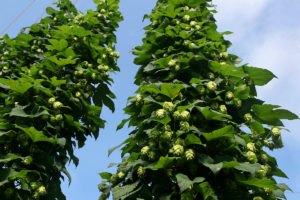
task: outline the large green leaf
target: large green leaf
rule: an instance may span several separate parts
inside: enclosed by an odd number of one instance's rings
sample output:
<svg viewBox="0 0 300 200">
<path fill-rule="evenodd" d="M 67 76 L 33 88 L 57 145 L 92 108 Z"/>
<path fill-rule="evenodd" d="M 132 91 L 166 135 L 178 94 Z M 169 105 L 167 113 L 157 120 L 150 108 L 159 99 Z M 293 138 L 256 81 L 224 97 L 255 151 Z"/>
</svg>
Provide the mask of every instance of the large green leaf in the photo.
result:
<svg viewBox="0 0 300 200">
<path fill-rule="evenodd" d="M 196 177 L 192 182 L 189 178 L 189 177 L 184 174 L 178 173 L 180 174 L 176 174 L 177 183 L 180 189 L 180 191 L 181 193 L 187 189 L 192 185 L 195 183 L 200 183 L 204 181 L 206 179 L 202 177 Z"/>
<path fill-rule="evenodd" d="M 52 39 L 47 40 L 49 41 L 51 45 L 48 45 L 45 47 L 49 50 L 53 50 L 62 51 L 68 46 L 68 42 L 67 41 L 63 39 L 60 40 Z"/>
<path fill-rule="evenodd" d="M 202 144 L 202 143 L 199 137 L 194 134 L 189 134 L 185 139 L 185 144 L 188 145 L 196 144 L 198 145 Z"/>
<path fill-rule="evenodd" d="M 160 157 L 159 161 L 157 162 L 153 168 L 154 169 L 156 169 L 167 168 L 171 166 L 173 162 L 176 158 L 177 157 Z"/>
<path fill-rule="evenodd" d="M 46 137 L 43 133 L 44 132 L 36 130 L 34 127 L 31 127 L 27 128 L 16 125 L 14 126 L 19 129 L 24 131 L 32 140 L 34 142 L 49 142 L 53 144 L 57 143 L 56 142 L 56 140 L 51 138 Z"/>
<path fill-rule="evenodd" d="M 45 110 L 38 112 L 34 114 L 28 114 L 20 107 L 16 107 L 12 109 L 10 113 L 10 116 L 15 116 L 27 118 L 27 117 L 30 118 L 34 118 L 39 117 L 43 115 L 49 115 L 49 112 Z"/>
<path fill-rule="evenodd" d="M 161 94 L 163 94 L 167 96 L 172 99 L 176 98 L 181 90 L 185 88 L 184 85 L 178 84 L 171 84 L 165 83 L 161 85 Z"/>
<path fill-rule="evenodd" d="M 204 133 L 202 134 L 208 142 L 209 141 L 215 140 L 217 139 L 221 139 L 225 137 L 228 137 L 233 138 L 234 136 L 235 131 L 233 127 L 230 125 L 228 125 L 223 128 L 216 130 L 211 133 Z"/>
<path fill-rule="evenodd" d="M 142 188 L 140 187 L 138 187 L 140 183 L 140 181 L 137 181 L 137 182 L 127 185 L 120 187 L 115 187 L 112 189 L 113 199 L 116 200 L 123 200 L 137 192 Z"/>
<path fill-rule="evenodd" d="M 232 117 L 229 115 L 218 112 L 210 109 L 210 107 L 206 106 L 208 107 L 202 107 L 196 106 L 196 107 L 203 115 L 207 120 L 213 120 L 224 121 L 227 117 L 227 119 L 231 119 Z"/>
<path fill-rule="evenodd" d="M 268 188 L 274 190 L 278 189 L 278 186 L 277 186 L 275 181 L 270 179 L 262 178 L 257 178 L 253 177 L 245 178 L 243 175 L 235 174 L 237 181 L 238 181 L 246 185 L 255 186 L 255 187 L 264 188 Z"/>
<path fill-rule="evenodd" d="M 264 123 L 276 126 L 281 126 L 283 125 L 280 119 L 289 119 L 287 120 L 299 119 L 299 117 L 295 114 L 287 110 L 281 109 L 275 109 L 281 107 L 279 106 L 267 104 L 263 104 L 265 105 L 254 105 L 253 104 L 252 109 L 256 116 L 264 122 Z"/>
<path fill-rule="evenodd" d="M 276 77 L 273 73 L 266 69 L 259 68 L 255 67 L 252 67 L 244 66 L 245 74 L 246 72 L 253 81 L 255 85 L 257 85 L 262 86 L 266 84 L 274 78 Z"/>
<path fill-rule="evenodd" d="M 1 87 L 5 89 L 10 89 L 19 93 L 23 94 L 29 89 L 33 86 L 32 84 L 25 80 L 26 81 L 21 81 L 24 79 L 14 80 L 10 79 L 6 79 L 0 78 L 0 87 Z"/>
</svg>

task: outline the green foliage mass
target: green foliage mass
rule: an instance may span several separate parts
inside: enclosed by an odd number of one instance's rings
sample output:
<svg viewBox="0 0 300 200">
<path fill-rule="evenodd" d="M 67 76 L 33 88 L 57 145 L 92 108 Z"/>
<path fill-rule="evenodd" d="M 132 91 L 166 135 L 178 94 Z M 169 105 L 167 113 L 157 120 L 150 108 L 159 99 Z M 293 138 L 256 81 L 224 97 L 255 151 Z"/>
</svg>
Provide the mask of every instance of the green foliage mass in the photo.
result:
<svg viewBox="0 0 300 200">
<path fill-rule="evenodd" d="M 145 15 L 152 23 L 145 28 L 146 34 L 142 45 L 135 48 L 133 52 L 136 56 L 134 63 L 141 66 L 136 75 L 135 82 L 139 87 L 137 96 L 128 98 L 130 103 L 124 110 L 130 117 L 122 122 L 117 129 L 121 128 L 127 123 L 135 128 L 130 134 L 129 138 L 121 145 L 123 161 L 119 164 L 116 174 L 106 173 L 100 173 L 101 177 L 107 180 L 99 185 L 99 190 L 103 192 L 99 199 L 107 199 L 112 191 L 113 199 L 144 200 L 154 199 L 165 200 L 173 199 L 192 200 L 196 199 L 211 200 L 241 199 L 250 200 L 266 200 L 285 199 L 284 192 L 290 189 L 284 184 L 278 184 L 274 177 L 287 177 L 277 166 L 276 159 L 264 152 L 267 148 L 272 150 L 283 147 L 281 137 L 282 119 L 299 119 L 296 115 L 275 105 L 266 104 L 261 100 L 257 99 L 256 86 L 264 86 L 276 76 L 268 70 L 239 64 L 241 60 L 235 55 L 226 53 L 231 44 L 223 36 L 231 32 L 219 33 L 213 15 L 216 11 L 209 0 L 159 0 L 151 15 Z"/>
<path fill-rule="evenodd" d="M 57 8 L 47 7 L 47 16 L 38 23 L 26 28 L 15 38 L 10 38 L 6 35 L 0 39 L 0 186 L 0 199 L 21 200 L 41 199 L 46 200 L 62 200 L 66 199 L 60 188 L 61 179 L 63 179 L 63 173 L 71 180 L 70 176 L 66 169 L 66 165 L 68 161 L 78 165 L 78 158 L 73 154 L 74 148 L 83 146 L 87 136 L 98 137 L 99 129 L 104 127 L 105 121 L 99 117 L 104 104 L 113 111 L 114 107 L 112 100 L 115 96 L 108 87 L 112 82 L 108 72 L 120 71 L 116 64 L 119 53 L 114 51 L 116 39 L 114 32 L 118 26 L 118 22 L 122 20 L 122 16 L 118 11 L 118 0 L 93 0 L 97 5 L 97 11 L 88 10 L 87 14 L 79 13 L 70 0 L 59 0 L 56 4 Z"/>
</svg>

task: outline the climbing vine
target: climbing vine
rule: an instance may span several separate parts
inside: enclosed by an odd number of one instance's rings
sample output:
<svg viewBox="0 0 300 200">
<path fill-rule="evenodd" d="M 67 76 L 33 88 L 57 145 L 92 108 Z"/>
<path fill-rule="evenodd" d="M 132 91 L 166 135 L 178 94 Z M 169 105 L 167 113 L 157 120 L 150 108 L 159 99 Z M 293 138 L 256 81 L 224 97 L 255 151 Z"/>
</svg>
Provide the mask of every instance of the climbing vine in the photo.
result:
<svg viewBox="0 0 300 200">
<path fill-rule="evenodd" d="M 158 199 L 162 200 L 173 199 L 196 199 L 213 200 L 235 199 L 264 200 L 286 199 L 284 193 L 289 187 L 282 183 L 277 183 L 274 176 L 288 178 L 277 166 L 276 160 L 264 150 L 282 148 L 281 131 L 284 127 L 281 119 L 299 119 L 296 115 L 275 105 L 267 104 L 257 98 L 256 86 L 263 86 L 276 77 L 272 72 L 246 64 L 240 65 L 241 59 L 235 55 L 227 53 L 231 43 L 223 38 L 231 32 L 219 33 L 213 15 L 216 11 L 209 0 L 158 0 L 157 4 L 150 15 L 145 15 L 152 23 L 145 28 L 146 34 L 142 46 L 137 47 L 132 51 L 136 56 L 134 63 L 140 66 L 135 78 L 135 83 L 139 86 L 136 96 L 128 98 L 130 103 L 124 110 L 130 117 L 122 121 L 118 128 L 122 128 L 126 123 L 135 128 L 125 142 L 121 144 L 123 161 L 119 163 L 116 174 L 104 172 L 100 174 L 104 181 L 99 185 L 99 189 L 102 193 L 99 199 L 107 199 L 112 191 L 113 199 Z"/>
<path fill-rule="evenodd" d="M 69 0 L 57 0 L 56 8 L 48 7 L 47 12 L 48 16 L 44 18 L 38 23 L 24 29 L 14 39 L 6 35 L 0 39 L 0 186 L 0 199 L 23 200 L 42 199 L 46 200 L 57 199 L 61 200 L 66 199 L 60 188 L 60 184 L 64 173 L 71 180 L 70 176 L 66 169 L 66 163 L 71 162 L 78 166 L 78 159 L 73 152 L 75 147 L 83 147 L 88 136 L 98 137 L 99 129 L 104 127 L 105 121 L 99 117 L 104 104 L 114 112 L 114 104 L 112 100 L 116 96 L 110 91 L 109 86 L 113 81 L 109 76 L 109 72 L 120 71 L 116 64 L 119 53 L 115 51 L 116 38 L 114 33 L 122 17 L 118 10 L 118 0 L 93 0 L 97 5 L 96 11 L 88 10 L 86 14 L 79 12 Z"/>
</svg>

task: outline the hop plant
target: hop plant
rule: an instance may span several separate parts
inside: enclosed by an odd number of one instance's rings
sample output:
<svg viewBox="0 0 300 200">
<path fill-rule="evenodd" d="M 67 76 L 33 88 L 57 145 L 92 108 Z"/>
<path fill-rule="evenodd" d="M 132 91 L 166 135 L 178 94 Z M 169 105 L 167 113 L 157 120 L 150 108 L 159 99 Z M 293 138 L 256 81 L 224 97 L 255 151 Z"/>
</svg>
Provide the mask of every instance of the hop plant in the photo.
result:
<svg viewBox="0 0 300 200">
<path fill-rule="evenodd" d="M 141 150 L 141 154 L 144 155 L 145 155 L 149 152 L 150 148 L 149 146 L 144 146 Z"/>
<path fill-rule="evenodd" d="M 57 101 L 56 100 L 53 104 L 53 108 L 56 109 L 58 109 L 62 107 L 63 105 L 61 102 Z"/>
<path fill-rule="evenodd" d="M 222 113 L 226 113 L 227 112 L 227 108 L 226 105 L 220 105 L 220 110 Z"/>
<path fill-rule="evenodd" d="M 251 114 L 249 113 L 248 113 L 244 115 L 244 120 L 245 118 L 246 122 L 248 122 L 252 121 L 253 118 Z"/>
<path fill-rule="evenodd" d="M 231 99 L 234 98 L 234 94 L 230 91 L 226 93 L 225 96 L 227 99 Z"/>
<path fill-rule="evenodd" d="M 139 166 L 137 172 L 138 177 L 143 177 L 145 173 L 145 169 L 141 166 Z"/>
<path fill-rule="evenodd" d="M 24 164 L 26 165 L 30 165 L 32 163 L 33 159 L 31 156 L 27 156 L 24 160 Z"/>
<path fill-rule="evenodd" d="M 247 152 L 248 160 L 253 163 L 257 162 L 257 158 L 255 153 L 251 151 L 249 151 Z"/>
<path fill-rule="evenodd" d="M 170 60 L 168 63 L 169 66 L 175 66 L 176 64 L 176 60 Z"/>
<path fill-rule="evenodd" d="M 40 195 L 45 195 L 47 193 L 46 190 L 45 186 L 40 186 L 37 190 L 37 191 L 39 194 Z"/>
<path fill-rule="evenodd" d="M 251 142 L 247 144 L 247 149 L 250 151 L 255 152 L 256 150 L 255 144 Z"/>
<path fill-rule="evenodd" d="M 56 101 L 54 97 L 53 97 L 49 99 L 48 102 L 48 103 L 52 105 L 52 103 L 53 105 L 55 101 Z"/>
<path fill-rule="evenodd" d="M 256 196 L 252 199 L 255 200 L 265 200 L 263 198 L 259 196 Z"/>
<path fill-rule="evenodd" d="M 121 173 L 120 171 L 117 175 L 119 179 L 120 179 L 124 178 L 126 174 L 125 173 L 121 171 Z"/>
</svg>

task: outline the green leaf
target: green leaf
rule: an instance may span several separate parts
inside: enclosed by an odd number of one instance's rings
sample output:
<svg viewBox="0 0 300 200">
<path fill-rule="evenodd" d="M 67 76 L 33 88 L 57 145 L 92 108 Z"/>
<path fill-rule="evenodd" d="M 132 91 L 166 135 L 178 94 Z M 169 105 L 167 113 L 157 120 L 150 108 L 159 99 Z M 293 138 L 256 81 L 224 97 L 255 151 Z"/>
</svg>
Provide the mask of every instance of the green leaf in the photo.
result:
<svg viewBox="0 0 300 200">
<path fill-rule="evenodd" d="M 70 185 L 72 181 L 71 175 L 70 174 L 66 168 L 63 168 L 62 171 L 68 178 L 69 182 L 68 184 L 70 187 Z"/>
<path fill-rule="evenodd" d="M 248 172 L 254 175 L 256 171 L 261 169 L 260 164 L 256 163 L 255 164 L 245 163 L 239 163 L 239 165 L 234 167 L 236 169 L 240 171 Z"/>
<path fill-rule="evenodd" d="M 48 111 L 44 110 L 33 115 L 30 115 L 26 114 L 24 110 L 20 107 L 16 107 L 12 109 L 10 113 L 10 116 L 24 117 L 28 118 L 26 117 L 30 118 L 34 118 L 44 115 L 49 115 Z"/>
<path fill-rule="evenodd" d="M 14 126 L 19 129 L 24 131 L 32 140 L 34 142 L 49 142 L 53 144 L 57 143 L 55 139 L 49 138 L 44 135 L 42 131 L 39 131 L 37 130 L 33 127 L 27 128 L 16 125 Z"/>
<path fill-rule="evenodd" d="M 66 84 L 66 80 L 58 80 L 57 77 L 51 77 L 51 84 L 55 87 L 56 87 L 60 85 Z"/>
<path fill-rule="evenodd" d="M 168 116 L 163 117 L 165 118 L 161 118 L 153 117 L 148 120 L 155 121 L 162 123 L 162 124 L 167 125 L 171 120 L 172 119 Z"/>
<path fill-rule="evenodd" d="M 7 154 L 3 157 L 0 157 L 0 163 L 7 163 L 14 160 L 23 158 L 19 156 L 14 154 L 9 153 Z"/>
<path fill-rule="evenodd" d="M 138 187 L 140 183 L 140 181 L 137 181 L 137 182 L 120 187 L 115 187 L 112 189 L 113 199 L 119 200 L 123 200 L 137 192 L 142 188 L 140 187 Z"/>
<path fill-rule="evenodd" d="M 222 65 L 219 63 L 215 61 L 213 61 L 209 63 L 209 68 L 214 72 L 220 73 L 225 76 L 229 76 L 241 78 L 245 76 L 246 75 L 241 67 L 236 67 L 232 65 L 225 65 L 227 66 Z"/>
<path fill-rule="evenodd" d="M 196 144 L 198 145 L 202 144 L 202 143 L 199 137 L 194 134 L 189 134 L 185 139 L 185 143 L 187 146 L 189 145 Z"/>
<path fill-rule="evenodd" d="M 183 85 L 179 84 L 171 84 L 165 83 L 161 85 L 161 94 L 165 94 L 163 95 L 167 96 L 173 100 L 173 99 L 177 97 L 180 91 L 185 88 Z"/>
<path fill-rule="evenodd" d="M 224 121 L 225 119 L 225 118 L 229 119 L 233 118 L 229 115 L 225 114 L 212 110 L 210 110 L 210 107 L 206 106 L 208 107 L 200 107 L 196 106 L 196 107 L 203 115 L 207 120 L 213 120 Z"/>
<path fill-rule="evenodd" d="M 200 184 L 199 184 L 197 188 L 202 195 L 203 196 L 203 200 L 218 200 L 218 198 L 215 193 L 213 189 L 208 182 L 204 182 Z"/>
<path fill-rule="evenodd" d="M 175 157 L 160 157 L 160 159 L 159 160 L 153 168 L 154 169 L 169 168 L 173 163 L 173 161 L 177 158 Z"/>
<path fill-rule="evenodd" d="M 257 117 L 265 123 L 268 124 L 276 126 L 283 126 L 282 121 L 281 123 L 280 119 L 289 119 L 287 120 L 299 119 L 298 116 L 291 112 L 287 110 L 281 109 L 273 110 L 280 107 L 281 106 L 279 106 L 267 104 L 263 104 L 265 105 L 253 105 L 252 108 L 253 111 Z"/>
<path fill-rule="evenodd" d="M 113 113 L 115 110 L 114 102 L 111 99 L 111 97 L 115 97 L 114 96 L 106 84 L 99 84 L 95 91 L 93 98 L 93 103 L 94 101 L 95 105 L 102 107 L 103 104 L 107 106 Z"/>
<path fill-rule="evenodd" d="M 248 99 L 250 91 L 250 87 L 249 87 L 245 85 L 241 85 L 237 87 L 236 87 L 234 92 L 234 96 L 240 99 Z"/>
<path fill-rule="evenodd" d="M 49 41 L 51 45 L 47 45 L 46 48 L 49 50 L 53 50 L 62 51 L 66 48 L 68 47 L 68 43 L 67 41 L 63 39 L 60 40 L 52 39 L 47 40 Z"/>
<path fill-rule="evenodd" d="M 5 89 L 10 89 L 19 93 L 23 94 L 29 89 L 33 86 L 33 85 L 26 80 L 25 82 L 23 79 L 16 80 L 8 79 L 6 79 L 0 78 L 0 87 L 4 88 Z"/>
<path fill-rule="evenodd" d="M 192 182 L 189 178 L 189 177 L 183 174 L 179 173 L 180 174 L 176 174 L 177 183 L 180 189 L 180 191 L 181 193 L 187 189 L 192 185 L 195 183 L 200 183 L 204 181 L 205 179 L 203 177 L 199 177 L 195 178 Z"/>
<path fill-rule="evenodd" d="M 101 172 L 103 173 L 99 173 L 100 177 L 103 179 L 109 180 L 111 178 L 112 174 L 107 172 Z"/>
<path fill-rule="evenodd" d="M 235 131 L 233 127 L 230 125 L 228 125 L 223 128 L 216 130 L 211 133 L 204 133 L 202 134 L 208 142 L 209 141 L 210 141 L 218 139 L 222 139 L 224 137 L 228 137 L 233 138 L 234 136 Z"/>
<path fill-rule="evenodd" d="M 118 145 L 108 150 L 108 156 L 110 156 L 113 151 L 119 148 L 126 143 L 127 143 L 127 140 L 125 140 L 125 141 Z"/>
<path fill-rule="evenodd" d="M 67 59 L 59 58 L 59 60 L 56 56 L 52 56 L 48 58 L 48 59 L 59 66 L 64 66 L 70 64 L 74 64 L 76 63 L 76 59 L 72 59 L 71 57 L 65 58 Z"/>
<path fill-rule="evenodd" d="M 273 73 L 266 69 L 259 68 L 255 67 L 252 67 L 244 66 L 244 70 L 249 76 L 253 81 L 255 85 L 257 85 L 262 86 L 266 84 L 274 78 L 276 77 L 277 78 Z"/>
<path fill-rule="evenodd" d="M 131 119 L 129 118 L 127 119 L 123 119 L 121 123 L 118 125 L 116 130 L 119 130 L 123 128 L 126 123 Z"/>
<path fill-rule="evenodd" d="M 259 178 L 252 177 L 246 178 L 242 175 L 238 174 L 235 174 L 237 181 L 246 185 L 249 185 L 261 188 L 268 188 L 274 190 L 278 189 L 278 185 L 277 187 L 276 182 L 270 179 L 262 178 L 259 179 Z"/>
<path fill-rule="evenodd" d="M 261 134 L 265 133 L 265 130 L 262 124 L 256 121 L 252 122 L 250 124 L 250 129 L 253 131 L 259 133 L 257 134 Z"/>
</svg>

